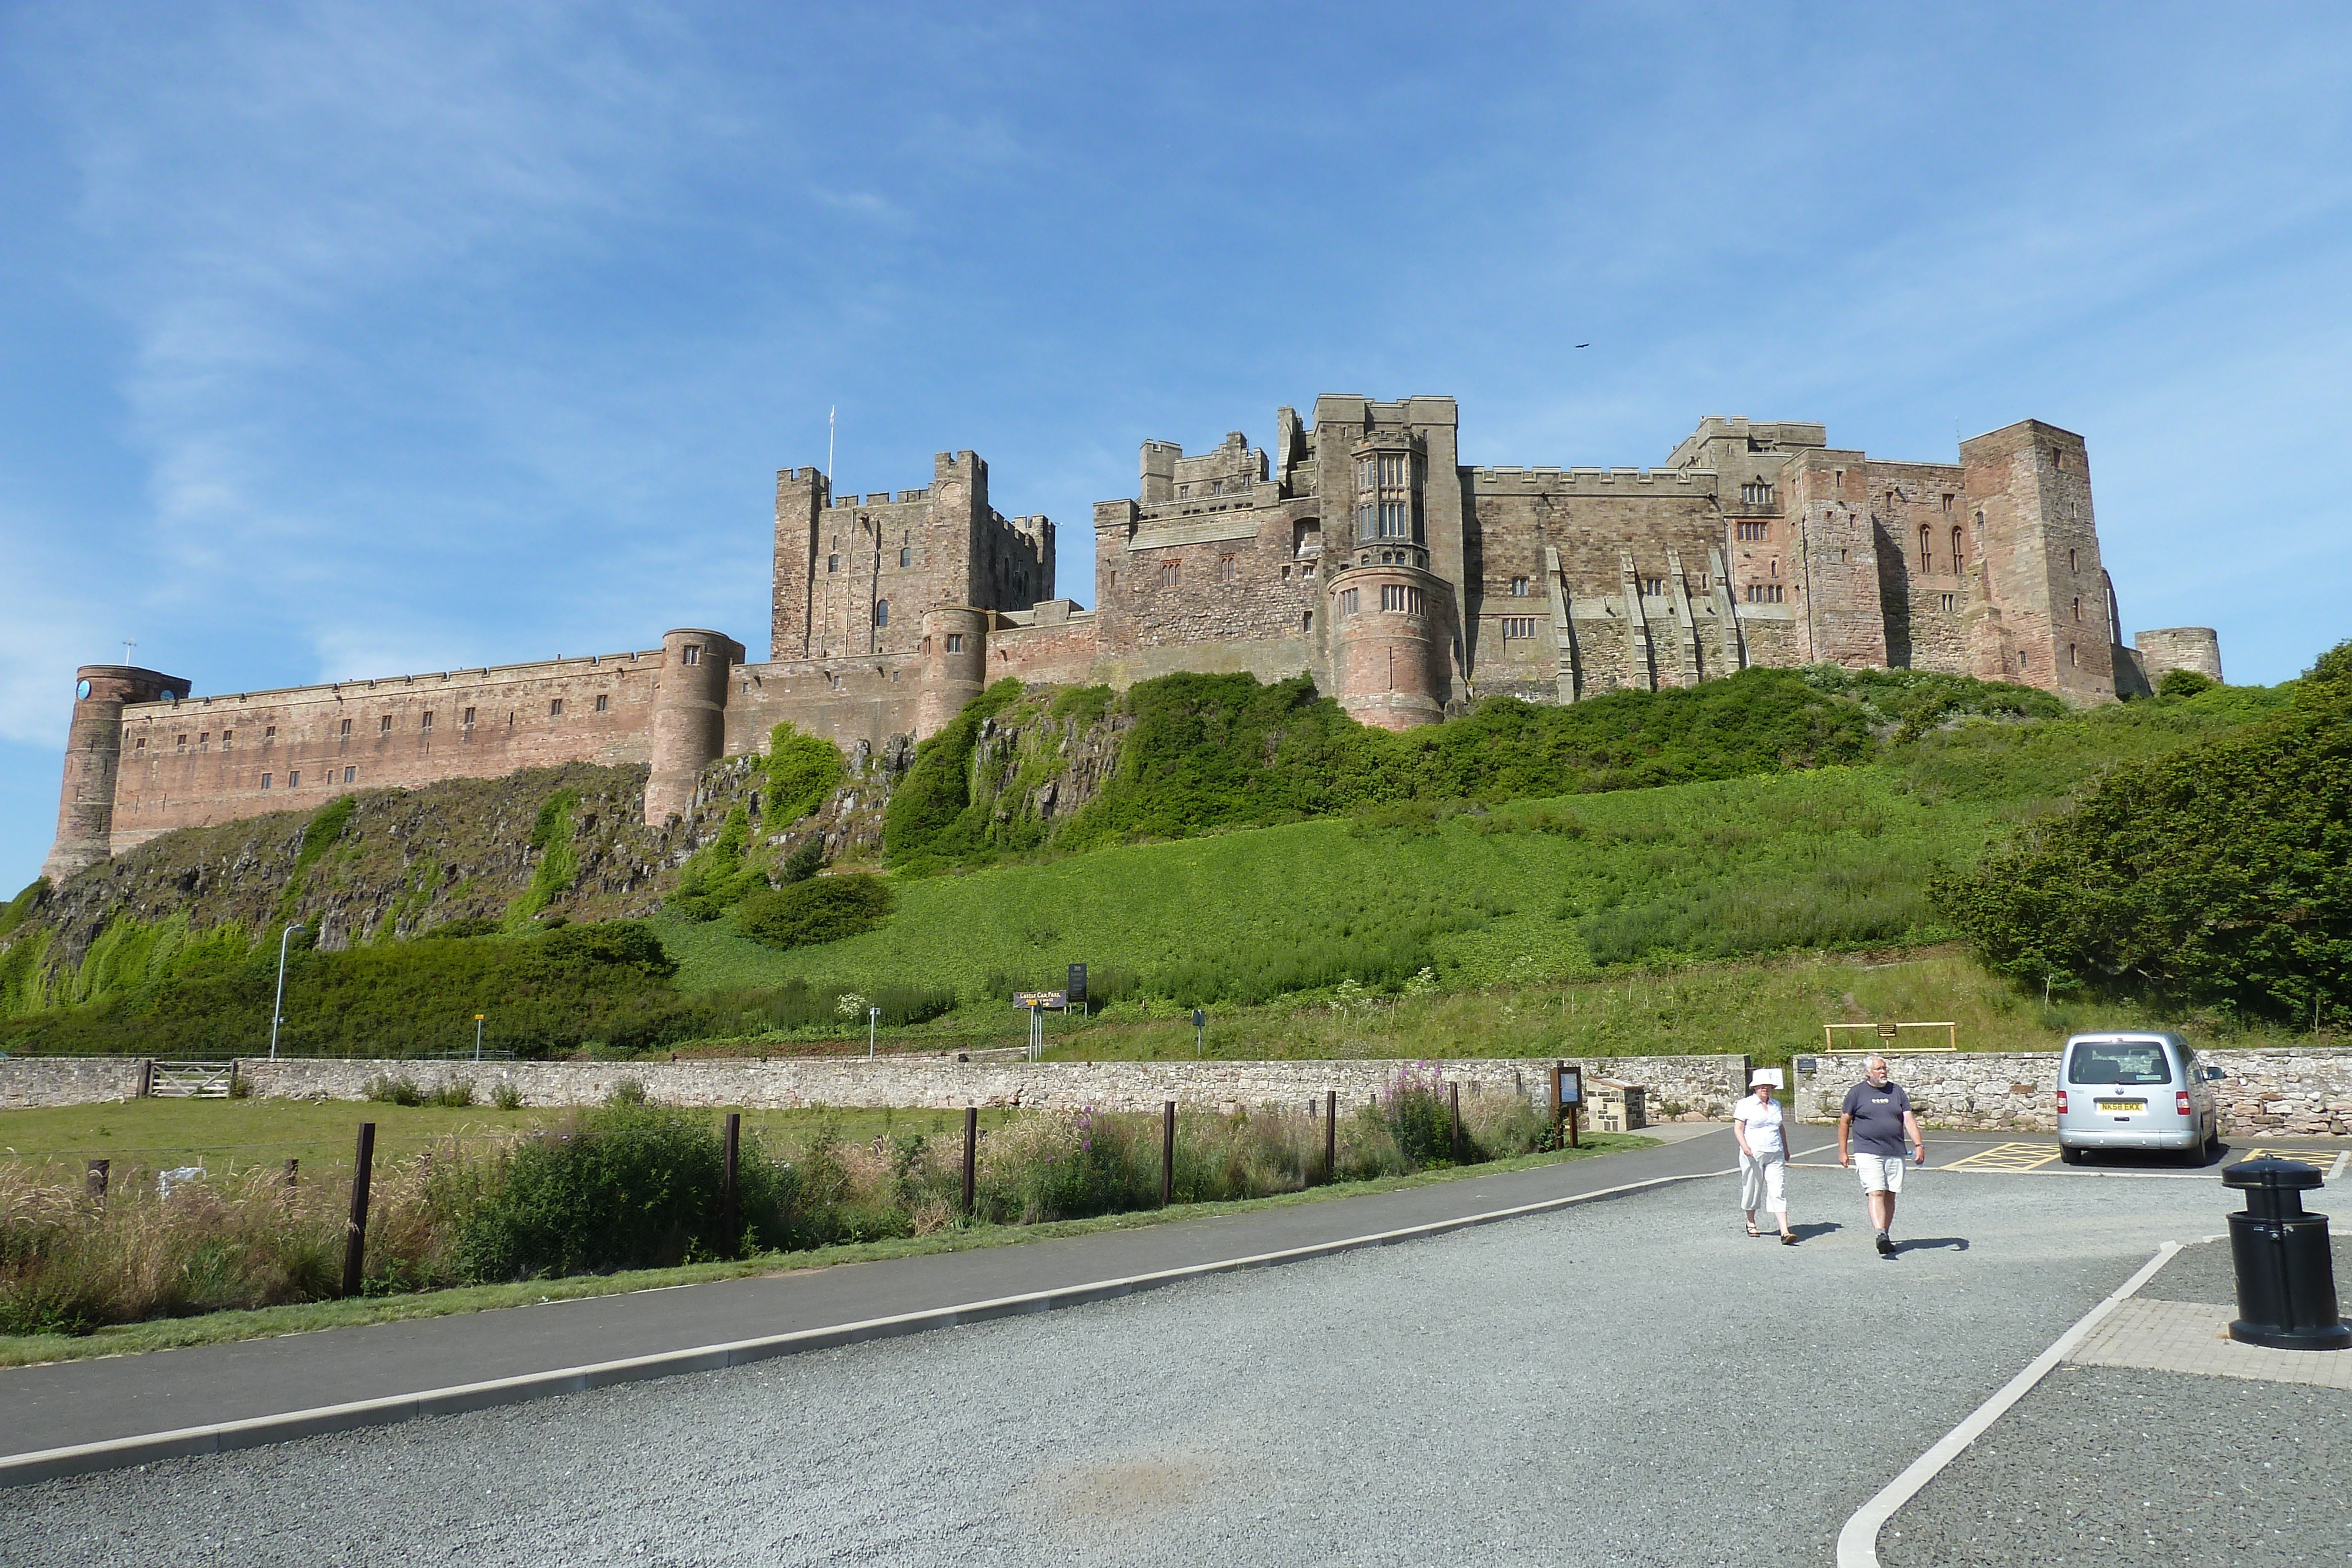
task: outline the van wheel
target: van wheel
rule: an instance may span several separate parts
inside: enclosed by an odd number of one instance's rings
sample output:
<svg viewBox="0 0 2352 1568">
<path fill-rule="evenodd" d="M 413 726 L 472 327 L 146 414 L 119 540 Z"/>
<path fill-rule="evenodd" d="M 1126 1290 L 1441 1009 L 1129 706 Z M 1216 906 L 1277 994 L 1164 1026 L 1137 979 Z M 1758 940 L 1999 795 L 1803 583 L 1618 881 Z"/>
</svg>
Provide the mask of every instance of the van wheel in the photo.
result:
<svg viewBox="0 0 2352 1568">
<path fill-rule="evenodd" d="M 2062 1145 L 2060 1151 L 2061 1159 L 2065 1164 L 2072 1166 L 2080 1166 L 2085 1163 L 2086 1155 L 2084 1150 Z"/>
</svg>

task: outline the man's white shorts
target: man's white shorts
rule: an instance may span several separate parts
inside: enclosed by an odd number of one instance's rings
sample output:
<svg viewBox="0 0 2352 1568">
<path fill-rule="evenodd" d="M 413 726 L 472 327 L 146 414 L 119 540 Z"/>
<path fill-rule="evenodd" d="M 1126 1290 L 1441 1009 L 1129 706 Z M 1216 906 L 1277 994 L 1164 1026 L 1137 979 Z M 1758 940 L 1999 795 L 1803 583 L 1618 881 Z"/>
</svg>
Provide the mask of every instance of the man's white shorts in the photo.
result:
<svg viewBox="0 0 2352 1568">
<path fill-rule="evenodd" d="M 1906 1157 L 1857 1151 L 1851 1155 L 1864 1192 L 1885 1192 L 1897 1194 L 1901 1191 Z"/>
</svg>

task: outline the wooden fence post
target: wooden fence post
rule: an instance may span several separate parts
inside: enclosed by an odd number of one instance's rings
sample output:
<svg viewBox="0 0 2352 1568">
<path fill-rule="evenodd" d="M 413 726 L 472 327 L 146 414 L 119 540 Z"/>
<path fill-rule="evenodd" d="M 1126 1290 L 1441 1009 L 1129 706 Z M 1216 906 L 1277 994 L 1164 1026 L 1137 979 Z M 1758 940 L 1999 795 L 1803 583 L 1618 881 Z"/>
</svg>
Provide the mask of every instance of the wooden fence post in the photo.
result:
<svg viewBox="0 0 2352 1568">
<path fill-rule="evenodd" d="M 1449 1084 L 1451 1109 L 1451 1157 L 1457 1166 L 1462 1163 L 1463 1149 L 1459 1085 L 1458 1082 Z"/>
<path fill-rule="evenodd" d="M 1163 1166 L 1160 1201 L 1163 1207 L 1173 1204 L 1173 1166 L 1175 1145 L 1177 1103 L 1171 1101 L 1164 1103 L 1163 1118 Z"/>
<path fill-rule="evenodd" d="M 967 1218 L 975 1218 L 976 1183 L 976 1152 L 978 1112 L 976 1106 L 967 1106 L 965 1121 L 962 1181 L 962 1208 Z"/>
<path fill-rule="evenodd" d="M 1327 1091 L 1325 1137 L 1325 1183 L 1328 1184 L 1336 1180 L 1336 1151 L 1337 1091 Z"/>
<path fill-rule="evenodd" d="M 284 1161 L 281 1199 L 289 1205 L 294 1201 L 299 1184 L 299 1159 L 289 1158 Z"/>
<path fill-rule="evenodd" d="M 740 1113 L 728 1113 L 725 1119 L 721 1190 L 719 1208 L 719 1245 L 724 1256 L 734 1256 L 738 1242 L 738 1182 Z"/>
<path fill-rule="evenodd" d="M 347 1229 L 341 1294 L 348 1299 L 362 1292 L 365 1228 L 367 1221 L 375 1123 L 361 1123 L 358 1132 L 350 1213 Z"/>
<path fill-rule="evenodd" d="M 110 1161 L 106 1159 L 94 1159 L 88 1162 L 86 1173 L 86 1195 L 102 1207 L 105 1202 L 109 1189 Z"/>
</svg>

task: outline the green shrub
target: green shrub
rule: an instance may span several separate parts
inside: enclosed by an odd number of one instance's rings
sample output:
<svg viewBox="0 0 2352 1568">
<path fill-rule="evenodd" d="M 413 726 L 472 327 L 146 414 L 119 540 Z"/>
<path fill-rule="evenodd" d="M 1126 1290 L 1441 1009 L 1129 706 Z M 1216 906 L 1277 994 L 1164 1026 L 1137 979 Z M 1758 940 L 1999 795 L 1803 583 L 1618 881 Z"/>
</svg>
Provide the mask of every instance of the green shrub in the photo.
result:
<svg viewBox="0 0 2352 1568">
<path fill-rule="evenodd" d="M 488 1185 L 482 1200 L 463 1218 L 453 1250 L 457 1267 L 468 1279 L 486 1281 L 666 1266 L 704 1259 L 730 1258 L 782 1244 L 788 1236 L 788 1175 L 748 1139 L 739 1167 L 736 1225 L 724 1233 L 719 1207 L 724 1142 L 707 1118 L 621 1101 L 520 1145 Z"/>
<path fill-rule="evenodd" d="M 1933 892 L 1989 967 L 2031 986 L 2052 982 L 2112 994 L 2144 995 L 2286 1021 L 2352 1019 L 2344 977 L 2352 970 L 2352 680 L 2330 682 L 2326 657 L 2297 688 L 2291 707 L 2234 737 L 2189 747 L 2153 761 L 2117 765 L 2085 793 L 2074 811 L 2021 834 L 1972 872 L 1939 878 Z"/>
<path fill-rule="evenodd" d="M 800 733 L 787 721 L 773 726 L 765 766 L 767 795 L 762 821 L 770 831 L 780 830 L 818 810 L 840 787 L 845 773 L 845 760 L 836 746 L 821 737 Z"/>
<path fill-rule="evenodd" d="M 492 1103 L 498 1110 L 509 1112 L 520 1108 L 524 1098 L 521 1090 L 510 1080 L 501 1080 L 494 1088 L 492 1093 Z"/>
<path fill-rule="evenodd" d="M 528 931 L 540 913 L 572 888 L 580 873 L 572 825 L 579 799 L 578 790 L 567 788 L 553 792 L 541 806 L 529 843 L 539 855 L 530 884 L 508 904 L 502 925 L 508 931 Z"/>
<path fill-rule="evenodd" d="M 778 885 L 787 885 L 808 881 L 816 876 L 825 864 L 824 847 L 821 840 L 813 838 L 793 851 L 779 866 L 775 880 Z"/>
<path fill-rule="evenodd" d="M 426 1103 L 444 1108 L 462 1108 L 475 1104 L 475 1086 L 471 1081 L 453 1078 L 444 1082 L 426 1096 Z"/>
<path fill-rule="evenodd" d="M 2159 696 L 2175 699 L 2191 697 L 2211 689 L 2218 684 L 2200 672 L 2183 668 L 2176 668 L 2165 672 L 2158 681 L 2158 690 Z"/>
<path fill-rule="evenodd" d="M 884 847 L 886 862 L 895 864 L 916 855 L 934 855 L 941 852 L 940 840 L 971 806 L 970 774 L 981 727 L 1023 695 L 1023 685 L 1017 678 L 1008 677 L 987 687 L 936 734 L 919 744 L 911 768 L 893 789 L 885 813 Z"/>
<path fill-rule="evenodd" d="M 739 906 L 735 917 L 738 928 L 746 936 L 772 947 L 787 949 L 835 941 L 876 928 L 887 917 L 893 902 L 889 888 L 881 879 L 862 873 L 815 879 L 746 898 Z"/>
<path fill-rule="evenodd" d="M 365 1081 L 362 1090 L 362 1098 L 370 1102 L 411 1107 L 421 1106 L 427 1103 L 426 1093 L 413 1079 L 405 1075 L 379 1074 Z"/>
<path fill-rule="evenodd" d="M 420 937 L 436 939 L 465 939 L 499 935 L 503 928 L 499 921 L 486 918 L 469 917 L 446 921 L 420 934 Z"/>
</svg>

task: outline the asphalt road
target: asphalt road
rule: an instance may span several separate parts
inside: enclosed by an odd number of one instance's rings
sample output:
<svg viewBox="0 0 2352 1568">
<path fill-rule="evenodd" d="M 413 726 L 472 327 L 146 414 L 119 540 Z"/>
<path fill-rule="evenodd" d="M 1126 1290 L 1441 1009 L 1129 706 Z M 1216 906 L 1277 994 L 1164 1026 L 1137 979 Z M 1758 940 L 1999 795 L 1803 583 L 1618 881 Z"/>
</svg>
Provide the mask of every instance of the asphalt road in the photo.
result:
<svg viewBox="0 0 2352 1568">
<path fill-rule="evenodd" d="M 1897 1259 L 1874 1254 L 1850 1175 L 1801 1168 L 1791 1178 L 1799 1248 L 1742 1237 L 1727 1178 L 1682 1184 L 1588 1207 L 1264 1272 L 1214 1277 L 1126 1300 L 551 1400 L 48 1483 L 7 1493 L 0 1553 L 11 1564 L 643 1563 L 1824 1564 L 1847 1515 L 2139 1266 L 2160 1241 L 2212 1233 L 2229 1204 L 2214 1180 L 1923 1173 L 1902 1200 Z"/>
</svg>

